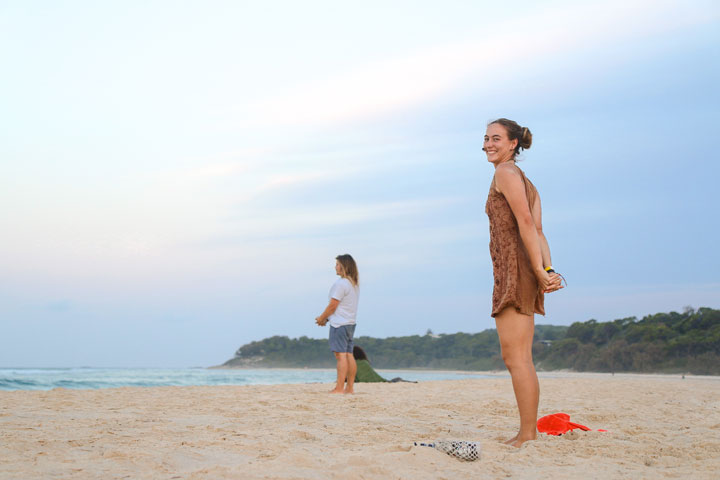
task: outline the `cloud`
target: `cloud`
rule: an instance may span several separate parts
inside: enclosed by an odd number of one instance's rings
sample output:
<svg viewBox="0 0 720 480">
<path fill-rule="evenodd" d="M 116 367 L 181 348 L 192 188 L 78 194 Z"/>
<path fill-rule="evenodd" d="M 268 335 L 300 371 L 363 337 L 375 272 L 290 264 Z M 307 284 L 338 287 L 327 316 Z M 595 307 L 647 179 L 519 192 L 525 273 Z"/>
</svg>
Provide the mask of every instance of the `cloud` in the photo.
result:
<svg viewBox="0 0 720 480">
<path fill-rule="evenodd" d="M 471 88 L 477 90 L 506 82 L 506 71 L 528 62 L 538 62 L 543 58 L 551 59 L 589 47 L 605 47 L 639 38 L 712 21 L 720 15 L 711 2 L 683 2 L 629 1 L 625 0 L 592 4 L 576 3 L 562 4 L 534 15 L 493 25 L 489 28 L 481 28 L 484 36 L 466 41 L 442 45 L 402 57 L 382 59 L 345 72 L 339 72 L 260 101 L 253 105 L 242 107 L 249 112 L 246 125 L 256 126 L 327 125 L 380 115 L 416 106 L 452 93 L 455 89 Z"/>
<path fill-rule="evenodd" d="M 53 301 L 47 302 L 44 306 L 46 310 L 57 313 L 64 313 L 72 310 L 74 306 L 72 302 L 68 300 L 57 300 Z"/>
<path fill-rule="evenodd" d="M 374 137 L 361 139 L 356 138 L 341 144 L 323 144 L 307 141 L 293 145 L 289 144 L 250 148 L 214 155 L 185 159 L 194 166 L 160 172 L 153 175 L 149 182 L 149 189 L 159 193 L 155 196 L 167 198 L 177 198 L 184 191 L 186 197 L 194 197 L 193 201 L 223 196 L 222 204 L 232 204 L 236 207 L 277 192 L 284 192 L 312 185 L 328 184 L 334 181 L 370 175 L 376 177 L 396 172 L 405 172 L 409 168 L 417 168 L 432 161 L 424 154 L 428 148 L 433 148 L 433 140 L 392 136 Z"/>
<path fill-rule="evenodd" d="M 451 196 L 398 201 L 382 202 L 371 204 L 348 204 L 334 203 L 322 208 L 316 206 L 286 205 L 279 209 L 267 209 L 244 211 L 235 221 L 240 230 L 240 239 L 245 240 L 256 238 L 264 240 L 268 237 L 282 237 L 319 231 L 327 228 L 342 229 L 347 226 L 394 219 L 407 218 L 445 209 L 467 201 L 465 197 Z"/>
</svg>

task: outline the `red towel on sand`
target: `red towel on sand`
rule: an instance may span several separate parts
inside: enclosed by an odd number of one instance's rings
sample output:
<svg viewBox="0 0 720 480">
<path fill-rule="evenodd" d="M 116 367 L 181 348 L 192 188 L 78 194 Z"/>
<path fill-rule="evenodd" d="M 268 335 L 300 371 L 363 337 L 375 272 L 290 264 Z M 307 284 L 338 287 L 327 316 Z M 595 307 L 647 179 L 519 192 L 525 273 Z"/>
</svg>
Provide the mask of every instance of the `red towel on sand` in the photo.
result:
<svg viewBox="0 0 720 480">
<path fill-rule="evenodd" d="M 542 433 L 546 433 L 550 435 L 561 435 L 576 428 L 586 431 L 591 430 L 588 427 L 575 423 L 569 421 L 570 417 L 568 414 L 562 413 L 557 413 L 538 418 L 537 427 L 538 431 Z"/>
</svg>

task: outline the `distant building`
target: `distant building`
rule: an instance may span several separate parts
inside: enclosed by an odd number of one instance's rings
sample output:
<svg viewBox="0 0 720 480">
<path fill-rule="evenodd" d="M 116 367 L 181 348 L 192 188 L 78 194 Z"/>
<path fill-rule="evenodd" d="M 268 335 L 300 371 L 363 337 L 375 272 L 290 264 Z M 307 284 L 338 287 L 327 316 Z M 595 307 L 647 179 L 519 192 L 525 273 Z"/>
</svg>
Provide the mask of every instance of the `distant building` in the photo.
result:
<svg viewBox="0 0 720 480">
<path fill-rule="evenodd" d="M 432 338 L 440 338 L 440 335 L 434 334 L 431 329 L 428 329 L 426 333 L 426 336 L 430 336 Z"/>
</svg>

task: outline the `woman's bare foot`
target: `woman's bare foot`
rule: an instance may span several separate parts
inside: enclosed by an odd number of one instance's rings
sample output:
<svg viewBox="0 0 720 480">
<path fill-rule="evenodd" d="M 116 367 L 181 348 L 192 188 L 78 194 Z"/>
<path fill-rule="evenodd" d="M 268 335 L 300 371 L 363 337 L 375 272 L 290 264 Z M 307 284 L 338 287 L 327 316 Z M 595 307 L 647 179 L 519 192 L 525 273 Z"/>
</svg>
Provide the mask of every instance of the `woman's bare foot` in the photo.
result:
<svg viewBox="0 0 720 480">
<path fill-rule="evenodd" d="M 526 442 L 536 440 L 537 436 L 538 435 L 527 436 L 523 436 L 517 435 L 513 442 L 507 443 L 506 441 L 507 444 L 517 448 L 519 448 Z"/>
<path fill-rule="evenodd" d="M 354 394 L 354 390 L 350 390 L 346 389 L 343 393 L 346 394 Z"/>
<path fill-rule="evenodd" d="M 517 441 L 518 437 L 519 434 L 516 434 L 515 436 L 508 440 L 504 442 L 502 442 L 506 445 L 511 445 L 515 442 Z"/>
<path fill-rule="evenodd" d="M 327 393 L 334 394 L 342 394 L 345 392 L 342 390 L 334 389 L 332 390 Z"/>
</svg>

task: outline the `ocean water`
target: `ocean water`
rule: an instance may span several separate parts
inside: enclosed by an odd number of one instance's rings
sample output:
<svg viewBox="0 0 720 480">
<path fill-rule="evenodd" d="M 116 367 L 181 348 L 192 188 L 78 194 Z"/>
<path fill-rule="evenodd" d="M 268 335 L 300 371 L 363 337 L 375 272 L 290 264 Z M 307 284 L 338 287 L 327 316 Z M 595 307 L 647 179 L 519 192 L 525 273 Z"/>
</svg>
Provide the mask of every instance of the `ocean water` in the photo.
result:
<svg viewBox="0 0 720 480">
<path fill-rule="evenodd" d="M 58 387 L 72 389 L 94 389 L 128 387 L 185 386 L 294 384 L 313 383 L 331 383 L 335 381 L 336 373 L 334 369 L 214 369 L 196 368 L 176 369 L 130 368 L 0 368 L 0 390 L 50 390 Z M 378 370 L 379 374 L 388 379 L 399 377 L 412 381 L 421 381 L 476 378 L 489 378 L 485 375 L 459 372 Z"/>
</svg>

